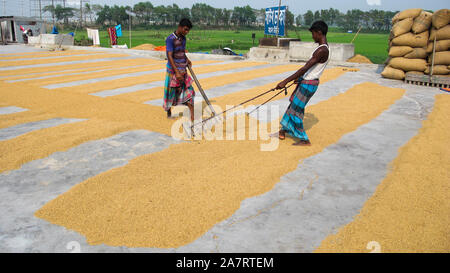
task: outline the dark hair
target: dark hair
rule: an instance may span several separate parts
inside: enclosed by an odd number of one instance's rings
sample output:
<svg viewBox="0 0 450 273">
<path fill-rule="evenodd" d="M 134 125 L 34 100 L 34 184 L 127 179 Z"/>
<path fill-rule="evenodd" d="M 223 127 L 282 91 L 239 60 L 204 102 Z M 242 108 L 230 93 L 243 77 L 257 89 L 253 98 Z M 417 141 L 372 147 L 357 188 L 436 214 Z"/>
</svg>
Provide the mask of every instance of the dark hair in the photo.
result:
<svg viewBox="0 0 450 273">
<path fill-rule="evenodd" d="M 186 18 L 185 18 L 181 19 L 181 20 L 179 24 L 179 26 L 185 27 L 189 27 L 187 28 L 192 29 L 193 26 L 190 20 Z"/>
<path fill-rule="evenodd" d="M 309 30 L 310 31 L 312 32 L 313 30 L 316 31 L 322 31 L 320 32 L 324 35 L 327 35 L 328 30 L 328 26 L 324 21 L 320 20 L 313 23 Z"/>
</svg>

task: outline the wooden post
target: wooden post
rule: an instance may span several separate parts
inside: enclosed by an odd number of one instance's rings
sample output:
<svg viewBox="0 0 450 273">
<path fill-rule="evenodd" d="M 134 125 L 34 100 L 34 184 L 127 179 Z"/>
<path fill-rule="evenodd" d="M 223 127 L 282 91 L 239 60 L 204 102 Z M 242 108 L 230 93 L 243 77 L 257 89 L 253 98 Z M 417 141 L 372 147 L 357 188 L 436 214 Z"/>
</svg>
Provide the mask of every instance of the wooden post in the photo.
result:
<svg viewBox="0 0 450 273">
<path fill-rule="evenodd" d="M 355 35 L 351 42 L 352 44 L 356 38 L 361 30 L 362 28 L 362 26 L 361 26 Z"/>
<path fill-rule="evenodd" d="M 433 76 L 434 65 L 435 59 L 436 42 L 436 36 L 438 35 L 435 35 L 434 41 L 433 48 L 432 63 L 430 71 L 430 76 Z"/>
</svg>

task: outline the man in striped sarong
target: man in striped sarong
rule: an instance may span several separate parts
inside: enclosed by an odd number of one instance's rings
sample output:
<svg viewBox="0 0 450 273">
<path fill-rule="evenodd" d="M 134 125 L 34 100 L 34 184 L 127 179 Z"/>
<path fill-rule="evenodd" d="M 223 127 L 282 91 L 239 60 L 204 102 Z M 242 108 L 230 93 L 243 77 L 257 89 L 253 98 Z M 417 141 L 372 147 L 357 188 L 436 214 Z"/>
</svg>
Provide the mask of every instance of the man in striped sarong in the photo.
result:
<svg viewBox="0 0 450 273">
<path fill-rule="evenodd" d="M 310 29 L 314 41 L 319 44 L 313 53 L 310 60 L 300 69 L 294 74 L 277 85 L 276 89 L 283 89 L 290 81 L 297 81 L 298 85 L 290 98 L 290 104 L 281 121 L 281 130 L 278 132 L 272 135 L 272 137 L 278 137 L 284 141 L 285 137 L 286 132 L 298 140 L 294 145 L 299 146 L 309 146 L 311 143 L 305 131 L 303 121 L 306 105 L 317 90 L 320 77 L 329 61 L 330 52 L 326 36 L 328 29 L 326 22 L 318 21 L 313 23 Z"/>
<path fill-rule="evenodd" d="M 164 100 L 163 107 L 170 119 L 171 115 L 171 107 L 178 105 L 185 105 L 189 107 L 192 122 L 194 119 L 194 102 L 195 92 L 192 85 L 192 79 L 187 72 L 187 66 L 193 65 L 186 55 L 186 36 L 192 27 L 192 24 L 189 19 L 182 19 L 179 24 L 178 29 L 166 38 L 166 52 L 168 60 L 167 67 L 167 71 L 165 79 L 164 92 Z"/>
</svg>

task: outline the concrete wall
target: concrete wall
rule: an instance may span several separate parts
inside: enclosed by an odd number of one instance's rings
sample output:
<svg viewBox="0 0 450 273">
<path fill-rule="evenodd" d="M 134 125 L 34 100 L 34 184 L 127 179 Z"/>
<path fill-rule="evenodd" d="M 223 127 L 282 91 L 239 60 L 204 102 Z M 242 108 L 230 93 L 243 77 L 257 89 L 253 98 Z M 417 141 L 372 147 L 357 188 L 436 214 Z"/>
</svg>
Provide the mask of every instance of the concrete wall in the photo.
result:
<svg viewBox="0 0 450 273">
<path fill-rule="evenodd" d="M 311 42 L 291 42 L 289 49 L 289 59 L 295 61 L 305 61 L 309 60 L 313 52 L 318 45 L 318 44 Z M 330 43 L 331 57 L 331 61 L 338 61 L 340 62 L 345 61 L 354 56 L 354 52 L 355 48 L 353 44 Z"/>
<path fill-rule="evenodd" d="M 286 48 L 263 47 L 262 47 L 255 47 L 251 48 L 248 54 L 248 58 L 253 60 L 268 61 L 275 62 L 279 61 L 280 62 L 284 62 L 289 61 L 289 50 Z"/>
<path fill-rule="evenodd" d="M 30 44 L 51 45 L 59 45 L 72 46 L 74 43 L 74 39 L 75 38 L 70 35 L 66 34 L 42 34 L 37 37 L 33 37 L 31 40 L 29 38 L 29 42 Z"/>
<path fill-rule="evenodd" d="M 248 54 L 249 59 L 256 60 L 274 62 L 305 61 L 310 59 L 314 50 L 317 48 L 318 44 L 311 42 L 305 42 L 291 41 L 289 48 L 269 47 L 265 47 L 263 46 L 251 48 Z M 354 56 L 354 51 L 355 49 L 353 44 L 344 44 L 330 43 L 331 57 L 330 62 L 345 62 L 350 58 Z"/>
</svg>

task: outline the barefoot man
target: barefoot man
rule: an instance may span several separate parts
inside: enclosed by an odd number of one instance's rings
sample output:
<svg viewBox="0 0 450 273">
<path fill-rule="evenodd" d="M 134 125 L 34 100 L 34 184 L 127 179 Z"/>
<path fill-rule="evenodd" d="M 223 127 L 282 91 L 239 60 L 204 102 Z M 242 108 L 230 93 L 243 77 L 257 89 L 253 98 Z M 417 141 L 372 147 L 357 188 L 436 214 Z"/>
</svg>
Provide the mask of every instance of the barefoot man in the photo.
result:
<svg viewBox="0 0 450 273">
<path fill-rule="evenodd" d="M 166 40 L 166 51 L 168 60 L 167 67 L 167 72 L 165 80 L 164 93 L 164 102 L 163 107 L 166 112 L 167 110 L 167 117 L 171 118 L 171 107 L 182 104 L 188 106 L 190 111 L 192 122 L 194 119 L 194 100 L 195 92 L 192 85 L 192 79 L 188 74 L 186 69 L 188 65 L 193 65 L 186 55 L 186 36 L 192 27 L 192 24 L 189 19 L 182 19 L 179 24 L 177 30 L 172 33 Z"/>
<path fill-rule="evenodd" d="M 319 44 L 313 53 L 311 59 L 300 69 L 294 74 L 278 84 L 276 88 L 281 89 L 285 87 L 290 81 L 298 81 L 298 86 L 291 96 L 290 101 L 291 103 L 285 113 L 281 121 L 281 131 L 271 136 L 278 137 L 283 141 L 285 138 L 285 133 L 289 134 L 299 140 L 293 145 L 300 146 L 309 146 L 311 143 L 304 129 L 303 120 L 305 107 L 318 88 L 319 80 L 329 61 L 330 52 L 326 36 L 328 29 L 328 27 L 326 23 L 322 21 L 315 21 L 309 30 L 311 31 L 314 41 Z"/>
</svg>

